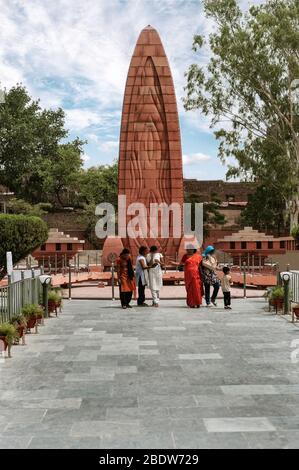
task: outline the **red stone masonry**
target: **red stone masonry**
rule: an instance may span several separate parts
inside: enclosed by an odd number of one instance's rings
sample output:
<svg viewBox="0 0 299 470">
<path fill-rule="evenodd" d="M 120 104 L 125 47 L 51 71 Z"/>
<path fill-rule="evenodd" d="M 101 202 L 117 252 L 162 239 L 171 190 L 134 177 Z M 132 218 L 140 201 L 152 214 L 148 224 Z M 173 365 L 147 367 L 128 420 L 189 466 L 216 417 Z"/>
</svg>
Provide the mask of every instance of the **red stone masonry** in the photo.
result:
<svg viewBox="0 0 299 470">
<path fill-rule="evenodd" d="M 124 95 L 120 136 L 118 191 L 119 195 L 125 195 L 127 199 L 127 206 L 134 202 L 142 203 L 148 208 L 148 221 L 150 217 L 149 209 L 151 203 L 178 203 L 182 208 L 183 200 L 183 182 L 181 141 L 177 106 L 173 81 L 168 61 L 160 37 L 154 28 L 148 26 L 141 31 L 129 67 Z M 119 251 L 121 245 L 129 248 L 135 257 L 141 244 L 146 245 L 156 244 L 166 256 L 174 257 L 179 250 L 181 239 L 174 239 L 170 230 L 170 238 L 146 239 L 122 239 L 115 251 Z M 111 240 L 109 247 L 111 251 L 116 240 Z M 108 250 L 108 238 L 104 246 L 104 252 Z"/>
<path fill-rule="evenodd" d="M 141 31 L 131 61 L 128 73 L 124 96 L 120 139 L 119 162 L 119 194 L 127 196 L 127 205 L 136 202 L 143 202 L 149 210 L 150 203 L 158 203 L 165 202 L 169 204 L 175 202 L 182 204 L 183 192 L 182 154 L 179 121 L 173 81 L 168 61 L 160 37 L 154 28 L 148 26 Z M 180 240 L 162 239 L 154 240 L 167 255 L 174 256 L 179 246 Z M 149 245 L 153 240 L 144 239 L 132 240 L 123 239 L 123 245 L 131 248 L 134 256 L 141 244 Z"/>
</svg>

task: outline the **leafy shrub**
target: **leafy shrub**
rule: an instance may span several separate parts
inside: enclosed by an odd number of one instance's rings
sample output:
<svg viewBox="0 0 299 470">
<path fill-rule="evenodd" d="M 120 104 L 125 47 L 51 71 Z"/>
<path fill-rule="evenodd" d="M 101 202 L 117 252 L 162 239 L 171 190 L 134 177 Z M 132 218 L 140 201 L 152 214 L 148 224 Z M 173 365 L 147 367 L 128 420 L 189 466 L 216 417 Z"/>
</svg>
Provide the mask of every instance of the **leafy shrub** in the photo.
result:
<svg viewBox="0 0 299 470">
<path fill-rule="evenodd" d="M 30 318 L 39 316 L 43 316 L 43 308 L 36 304 L 27 304 L 29 305 L 25 305 L 22 309 L 22 314 L 26 319 L 30 319 Z"/>
<path fill-rule="evenodd" d="M 11 250 L 13 258 L 13 262 L 17 263 L 28 255 L 47 240 L 48 234 L 48 229 L 46 223 L 38 217 L 32 216 L 18 215 L 0 214 L 0 238 L 1 242 L 0 247 L 0 279 L 6 275 L 6 252 Z"/>
<path fill-rule="evenodd" d="M 60 297 L 59 293 L 54 290 L 50 290 L 48 293 L 48 301 L 49 301 L 59 302 L 61 299 L 61 295 Z"/>
<path fill-rule="evenodd" d="M 15 326 L 17 325 L 26 326 L 26 319 L 24 315 L 14 315 L 10 320 L 10 324 L 14 325 Z"/>
<path fill-rule="evenodd" d="M 272 300 L 279 299 L 283 299 L 284 297 L 284 288 L 282 287 L 277 287 L 273 288 L 270 294 L 270 299 Z"/>
<path fill-rule="evenodd" d="M 18 334 L 15 327 L 9 323 L 2 323 L 4 324 L 0 324 L 0 336 L 5 336 L 7 343 L 11 345 L 14 341 L 14 339 L 18 337 Z"/>
</svg>

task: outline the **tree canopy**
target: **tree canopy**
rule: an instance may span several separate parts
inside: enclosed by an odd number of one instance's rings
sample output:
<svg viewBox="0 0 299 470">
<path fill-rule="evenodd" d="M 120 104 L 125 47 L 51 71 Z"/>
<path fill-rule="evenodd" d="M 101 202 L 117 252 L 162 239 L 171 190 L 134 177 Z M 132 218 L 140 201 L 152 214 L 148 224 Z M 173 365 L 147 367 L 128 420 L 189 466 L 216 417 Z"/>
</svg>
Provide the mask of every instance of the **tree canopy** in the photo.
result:
<svg viewBox="0 0 299 470">
<path fill-rule="evenodd" d="M 42 109 L 38 101 L 34 101 L 23 86 L 17 85 L 5 93 L 5 100 L 0 106 L 0 183 L 10 188 L 18 198 L 22 198 L 32 203 L 47 202 L 53 202 L 61 205 L 65 203 L 63 196 L 67 195 L 70 188 L 74 188 L 74 177 L 83 164 L 82 155 L 84 142 L 77 138 L 71 142 L 62 142 L 68 137 L 68 132 L 65 128 L 65 112 L 60 108 L 56 110 Z"/>
<path fill-rule="evenodd" d="M 299 0 L 270 0 L 260 5 L 251 7 L 247 12 L 243 13 L 236 0 L 203 0 L 205 13 L 214 23 L 214 32 L 207 38 L 195 35 L 193 47 L 202 62 L 201 50 L 205 47 L 209 48 L 211 56 L 207 64 L 202 65 L 198 63 L 191 65 L 187 74 L 187 80 L 185 106 L 187 110 L 199 109 L 211 119 L 211 126 L 215 128 L 215 136 L 219 141 L 219 156 L 224 161 L 233 156 L 237 164 L 230 164 L 227 177 L 235 176 L 256 181 L 258 186 L 268 185 L 270 180 L 273 184 L 268 186 L 284 204 L 290 219 L 291 227 L 298 222 L 299 206 L 298 186 L 299 170 L 299 135 L 298 106 L 294 98 L 299 88 Z"/>
</svg>

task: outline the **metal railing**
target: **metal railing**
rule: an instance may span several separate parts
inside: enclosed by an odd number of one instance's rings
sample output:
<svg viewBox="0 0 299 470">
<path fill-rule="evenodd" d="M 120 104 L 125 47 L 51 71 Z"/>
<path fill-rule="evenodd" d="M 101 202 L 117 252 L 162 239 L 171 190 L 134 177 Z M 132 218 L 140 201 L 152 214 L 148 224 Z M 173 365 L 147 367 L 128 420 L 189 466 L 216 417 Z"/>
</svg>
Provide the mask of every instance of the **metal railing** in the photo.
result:
<svg viewBox="0 0 299 470">
<path fill-rule="evenodd" d="M 7 286 L 0 286 L 0 323 L 7 322 L 14 316 L 20 314 L 23 307 L 28 304 L 36 304 L 40 303 L 42 292 L 42 285 L 39 279 L 40 270 L 30 272 L 32 277 L 27 277 L 23 271 L 21 273 L 21 279 L 17 281 L 13 282 L 9 275 Z"/>
<path fill-rule="evenodd" d="M 290 270 L 291 274 L 292 274 L 290 279 L 291 301 L 291 302 L 295 303 L 299 303 L 299 271 L 297 270 Z"/>
</svg>

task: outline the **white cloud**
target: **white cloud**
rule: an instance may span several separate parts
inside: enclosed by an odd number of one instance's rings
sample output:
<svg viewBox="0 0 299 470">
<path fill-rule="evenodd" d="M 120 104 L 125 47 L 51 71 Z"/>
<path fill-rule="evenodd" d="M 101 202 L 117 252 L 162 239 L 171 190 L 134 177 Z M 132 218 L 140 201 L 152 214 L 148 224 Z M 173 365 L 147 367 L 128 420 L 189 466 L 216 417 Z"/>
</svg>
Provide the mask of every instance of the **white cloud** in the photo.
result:
<svg viewBox="0 0 299 470">
<path fill-rule="evenodd" d="M 85 153 L 83 153 L 82 158 L 83 162 L 86 163 L 91 159 L 91 157 Z"/>
<path fill-rule="evenodd" d="M 100 144 L 100 148 L 105 151 L 114 151 L 118 149 L 119 145 L 119 141 L 105 141 Z"/>
<path fill-rule="evenodd" d="M 99 144 L 102 151 L 111 154 L 113 144 L 116 151 L 117 145 L 111 143 L 118 132 L 126 77 L 131 57 L 140 31 L 148 24 L 152 24 L 159 32 L 169 60 L 175 86 L 180 116 L 187 120 L 191 127 L 200 131 L 211 132 L 205 119 L 201 116 L 184 112 L 182 101 L 186 79 L 184 74 L 192 62 L 208 63 L 208 49 L 204 49 L 199 58 L 192 50 L 193 35 L 197 33 L 206 34 L 212 31 L 213 25 L 202 13 L 202 0 L 126 0 L 55 0 L 16 0 L 12 1 L 0 0 L 0 87 L 10 87 L 18 82 L 22 82 L 34 98 L 41 98 L 41 106 L 54 107 L 62 106 L 66 111 L 66 124 L 69 129 L 80 134 L 81 138 L 89 137 L 92 142 Z M 261 3 L 259 0 L 250 3 Z"/>
<path fill-rule="evenodd" d="M 78 109 L 70 109 L 66 111 L 66 126 L 75 131 L 84 129 L 90 127 L 88 126 L 97 125 L 101 123 L 101 117 L 99 114 L 88 109 L 76 108 Z"/>
<path fill-rule="evenodd" d="M 183 155 L 183 165 L 191 165 L 195 164 L 199 162 L 206 161 L 211 159 L 211 156 L 210 156 L 206 154 L 202 153 L 198 152 L 200 153 L 193 153 L 189 155 Z"/>
</svg>

